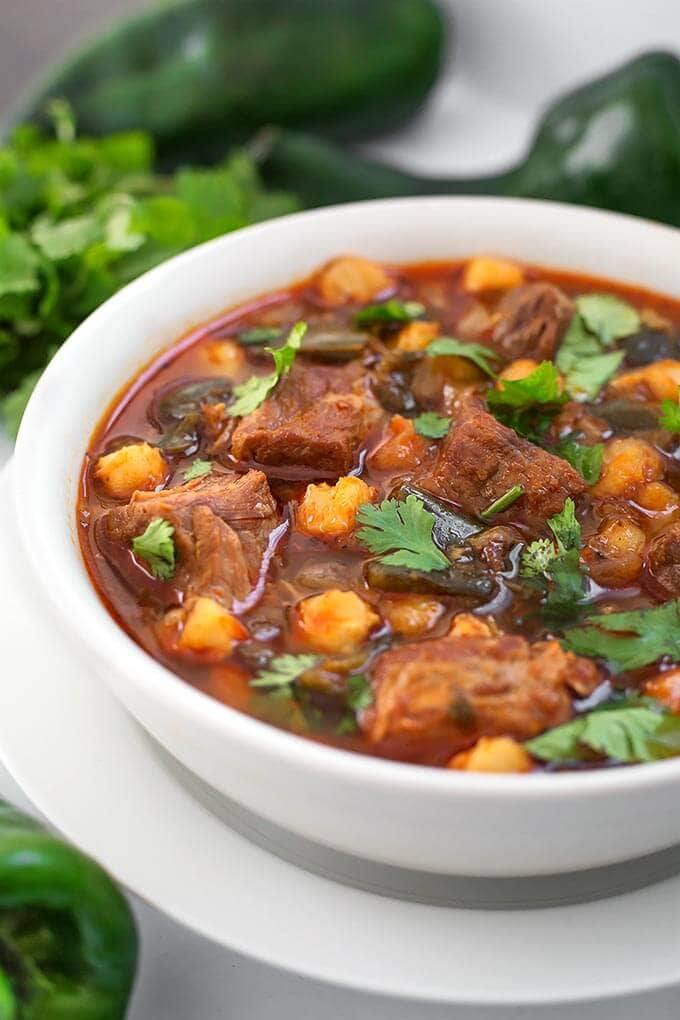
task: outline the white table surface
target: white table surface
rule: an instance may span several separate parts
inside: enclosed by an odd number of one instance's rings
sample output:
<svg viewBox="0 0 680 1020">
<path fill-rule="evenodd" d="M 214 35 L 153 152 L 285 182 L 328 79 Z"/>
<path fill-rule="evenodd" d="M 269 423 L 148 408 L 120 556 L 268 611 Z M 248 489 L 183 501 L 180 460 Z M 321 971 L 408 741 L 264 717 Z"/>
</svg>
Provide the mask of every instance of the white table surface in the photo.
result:
<svg viewBox="0 0 680 1020">
<path fill-rule="evenodd" d="M 399 136 L 367 147 L 374 153 L 423 171 L 474 173 L 499 168 L 523 152 L 539 111 L 552 96 L 636 53 L 653 47 L 680 50 L 680 8 L 675 0 L 635 0 L 625 4 L 611 0 L 511 0 L 447 0 L 455 19 L 455 61 L 426 112 Z M 154 908 L 134 900 L 142 938 L 141 969 L 129 1020 L 369 1020 L 443 1020 L 454 1015 L 451 1011 L 352 996 L 281 973 L 233 954 L 177 926 Z M 0 58 L 23 52 L 29 59 L 16 60 L 13 76 L 4 75 L 1 104 L 19 87 L 17 76 L 30 72 L 30 60 L 81 31 L 82 19 L 116 7 L 105 0 L 24 0 L 3 10 L 5 29 L 0 35 Z M 464 1020 L 525 1020 L 652 1020 L 676 1020 L 680 1012 L 680 991 L 673 990 L 618 1002 L 534 1010 L 466 1010 Z M 24 807 L 29 806 L 25 797 L 0 765 L 0 795 Z M 0 435 L 0 464 L 8 457 L 12 445 Z M 63 30 L 71 18 L 72 32 Z"/>
</svg>

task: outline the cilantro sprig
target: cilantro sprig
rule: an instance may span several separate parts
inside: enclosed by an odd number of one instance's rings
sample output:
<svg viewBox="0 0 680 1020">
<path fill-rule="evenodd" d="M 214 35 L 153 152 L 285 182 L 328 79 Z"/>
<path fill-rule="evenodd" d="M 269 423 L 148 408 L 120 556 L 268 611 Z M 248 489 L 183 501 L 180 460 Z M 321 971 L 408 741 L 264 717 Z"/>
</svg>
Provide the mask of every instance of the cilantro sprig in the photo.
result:
<svg viewBox="0 0 680 1020">
<path fill-rule="evenodd" d="M 500 360 L 499 355 L 491 349 L 481 344 L 473 342 L 465 342 L 455 338 L 443 336 L 432 341 L 426 349 L 426 353 L 431 356 L 454 356 L 466 358 L 472 362 L 491 378 L 496 378 L 491 362 Z"/>
<path fill-rule="evenodd" d="M 393 298 L 384 302 L 366 306 L 358 311 L 354 317 L 354 323 L 358 326 L 368 326 L 388 322 L 408 322 L 423 317 L 426 311 L 425 306 L 419 302 L 413 301 L 403 301 Z"/>
<path fill-rule="evenodd" d="M 616 341 L 634 333 L 640 328 L 640 319 L 637 309 L 611 294 L 585 294 L 575 300 L 576 310 L 558 351 L 556 359 L 557 366 L 564 375 L 566 388 L 576 397 L 594 399 L 604 385 L 619 367 L 624 357 L 624 351 L 606 351 Z"/>
<path fill-rule="evenodd" d="M 155 518 L 147 526 L 144 532 L 132 540 L 132 547 L 134 554 L 144 560 L 153 576 L 162 580 L 168 580 L 173 577 L 175 569 L 175 559 L 174 528 L 170 522 L 163 518 Z"/>
<path fill-rule="evenodd" d="M 275 692 L 282 697 L 293 697 L 293 684 L 307 671 L 319 663 L 319 656 L 311 654 L 283 654 L 273 658 L 267 668 L 260 670 L 250 682 L 250 687 L 267 689 L 271 692 Z"/>
<path fill-rule="evenodd" d="M 546 521 L 554 537 L 554 542 L 546 538 L 534 541 L 523 551 L 520 572 L 523 577 L 536 580 L 541 578 L 549 583 L 543 606 L 543 615 L 547 620 L 554 621 L 568 617 L 578 612 L 585 599 L 585 573 L 580 564 L 581 528 L 575 514 L 575 505 L 573 499 L 568 497 L 561 512 Z"/>
<path fill-rule="evenodd" d="M 284 344 L 278 348 L 264 347 L 265 352 L 271 354 L 274 360 L 274 370 L 270 373 L 260 376 L 252 376 L 244 382 L 234 387 L 233 393 L 236 398 L 228 408 L 229 416 L 240 417 L 251 413 L 260 406 L 276 386 L 282 377 L 290 371 L 308 325 L 301 320 L 292 327 Z"/>
<path fill-rule="evenodd" d="M 409 494 L 404 501 L 386 498 L 379 506 L 364 503 L 357 512 L 357 520 L 363 526 L 356 533 L 357 540 L 372 552 L 381 554 L 380 559 L 385 564 L 425 571 L 434 571 L 450 568 L 450 561 L 436 545 L 432 536 L 435 519 L 433 514 L 425 509 L 423 502 L 413 494 Z"/>
<path fill-rule="evenodd" d="M 585 626 L 569 628 L 564 635 L 564 642 L 567 647 L 578 654 L 605 659 L 614 672 L 632 670 L 655 663 L 665 655 L 676 661 L 680 661 L 680 599 L 665 604 L 647 609 L 589 616 Z"/>
<path fill-rule="evenodd" d="M 516 484 L 509 489 L 491 504 L 480 512 L 480 517 L 486 520 L 505 510 L 520 498 L 524 492 L 524 487 L 520 484 Z"/>
<path fill-rule="evenodd" d="M 211 461 L 206 460 L 199 458 L 195 458 L 185 472 L 184 470 L 183 478 L 185 482 L 207 476 L 213 469 L 213 465 Z"/>
<path fill-rule="evenodd" d="M 663 428 L 671 432 L 680 432 L 680 389 L 678 392 L 679 399 L 674 401 L 670 399 L 662 401 L 660 409 L 659 425 Z"/>
<path fill-rule="evenodd" d="M 562 391 L 560 376 L 552 362 L 544 360 L 532 373 L 520 379 L 514 380 L 502 380 L 500 388 L 491 390 L 487 395 L 487 402 L 490 410 L 496 418 L 519 434 L 534 441 L 541 440 L 553 417 L 568 398 L 566 393 Z"/>
<path fill-rule="evenodd" d="M 430 411 L 422 413 L 413 419 L 414 428 L 417 433 L 427 438 L 436 439 L 443 438 L 448 432 L 453 418 Z"/>
<path fill-rule="evenodd" d="M 618 761 L 627 763 L 655 761 L 680 753 L 680 718 L 644 704 L 624 705 L 620 707 L 602 707 L 542 734 L 526 742 L 524 746 L 533 756 L 542 760 L 567 763 L 583 759 L 590 751 Z"/>
<path fill-rule="evenodd" d="M 62 104 L 54 110 L 56 137 L 49 136 L 30 124 L 19 127 L 0 148 L 0 414 L 10 432 L 16 432 L 23 410 L 44 365 L 84 318 L 130 280 L 173 255 L 196 244 L 267 217 L 294 210 L 296 204 L 289 195 L 264 192 L 250 158 L 241 150 L 213 168 L 180 170 L 172 176 L 159 176 L 153 169 L 153 139 L 139 131 L 96 138 L 78 138 L 68 109 Z"/>
<path fill-rule="evenodd" d="M 601 473 L 604 450 L 604 444 L 600 443 L 588 446 L 579 443 L 573 439 L 567 437 L 558 446 L 555 452 L 561 457 L 569 462 L 579 473 L 588 485 L 594 485 L 598 480 Z"/>
</svg>

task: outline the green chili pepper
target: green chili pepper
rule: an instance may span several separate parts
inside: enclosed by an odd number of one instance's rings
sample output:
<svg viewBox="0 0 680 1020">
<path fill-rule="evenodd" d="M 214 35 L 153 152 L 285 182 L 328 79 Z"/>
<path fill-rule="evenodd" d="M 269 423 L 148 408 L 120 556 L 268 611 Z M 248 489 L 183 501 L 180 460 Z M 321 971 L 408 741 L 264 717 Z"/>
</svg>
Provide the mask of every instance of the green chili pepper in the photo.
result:
<svg viewBox="0 0 680 1020">
<path fill-rule="evenodd" d="M 362 138 L 388 131 L 414 114 L 438 77 L 446 28 L 434 0 L 258 0 L 170 0 L 124 21 L 74 55 L 66 65 L 50 75 L 28 104 L 14 111 L 14 121 L 39 119 L 49 99 L 64 98 L 72 105 L 80 133 L 98 135 L 136 128 L 152 134 L 164 166 L 193 164 L 222 157 L 230 145 L 244 141 L 268 123 L 317 131 L 334 138 Z"/>
<path fill-rule="evenodd" d="M 0 801 L 0 1020 L 120 1020 L 124 1017 L 135 970 L 137 947 L 136 928 L 127 904 L 110 879 L 96 863 L 42 829 L 38 823 Z"/>
<path fill-rule="evenodd" d="M 315 138 L 297 134 L 273 133 L 258 140 L 254 148 L 268 182 L 292 188 L 308 207 L 360 199 L 425 194 L 489 194 L 544 198 L 606 208 L 680 225 L 680 60 L 668 53 L 649 53 L 629 62 L 612 73 L 570 93 L 554 105 L 543 118 L 526 158 L 513 169 L 498 175 L 474 179 L 423 178 L 366 160 Z"/>
</svg>

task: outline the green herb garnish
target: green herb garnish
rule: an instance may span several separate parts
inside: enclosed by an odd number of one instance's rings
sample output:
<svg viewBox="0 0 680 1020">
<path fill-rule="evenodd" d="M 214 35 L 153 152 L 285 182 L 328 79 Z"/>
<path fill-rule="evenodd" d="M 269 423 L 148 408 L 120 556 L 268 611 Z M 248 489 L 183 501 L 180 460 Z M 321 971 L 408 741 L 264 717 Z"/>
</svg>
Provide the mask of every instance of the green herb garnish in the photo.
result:
<svg viewBox="0 0 680 1020">
<path fill-rule="evenodd" d="M 466 358 L 472 362 L 491 378 L 495 378 L 495 373 L 489 362 L 501 360 L 499 355 L 491 349 L 478 343 L 461 341 L 455 338 L 442 336 L 432 341 L 426 349 L 426 353 L 431 356 L 454 356 Z"/>
<path fill-rule="evenodd" d="M 555 415 L 568 398 L 566 394 L 562 392 L 559 374 L 551 361 L 543 361 L 530 375 L 517 380 L 502 380 L 501 388 L 492 390 L 487 395 L 487 402 L 490 410 L 496 418 L 519 434 L 533 441 L 540 441 Z"/>
<path fill-rule="evenodd" d="M 273 327 L 257 326 L 243 330 L 238 333 L 238 339 L 241 344 L 246 345 L 257 345 L 267 343 L 273 343 L 281 337 L 282 333 L 281 329 Z"/>
<path fill-rule="evenodd" d="M 350 676 L 347 681 L 347 687 L 346 702 L 348 707 L 355 712 L 357 712 L 369 707 L 373 704 L 373 694 L 370 682 L 366 676 L 362 674 L 355 674 Z"/>
<path fill-rule="evenodd" d="M 423 304 L 413 301 L 402 301 L 395 298 L 384 302 L 366 306 L 357 312 L 354 317 L 355 325 L 362 326 L 385 322 L 408 322 L 422 317 L 426 310 Z"/>
<path fill-rule="evenodd" d="M 174 575 L 175 563 L 174 527 L 165 518 L 155 518 L 147 526 L 144 532 L 132 540 L 132 548 L 135 555 L 141 557 L 147 564 L 151 573 L 157 578 L 163 580 L 168 580 Z"/>
<path fill-rule="evenodd" d="M 604 449 L 604 445 L 600 443 L 590 446 L 583 445 L 572 439 L 565 439 L 559 445 L 556 450 L 557 455 L 568 461 L 581 475 L 588 485 L 594 485 L 598 480 L 601 473 Z"/>
<path fill-rule="evenodd" d="M 615 760 L 626 763 L 655 761 L 680 752 L 680 717 L 668 714 L 643 705 L 624 706 L 617 708 L 603 707 L 546 732 L 526 742 L 524 746 L 533 756 L 548 761 L 567 762 L 581 760 L 588 749 Z"/>
<path fill-rule="evenodd" d="M 280 380 L 291 368 L 307 328 L 307 323 L 300 321 L 292 327 L 284 345 L 278 348 L 265 347 L 264 350 L 272 355 L 275 366 L 274 371 L 262 376 L 252 376 L 244 382 L 234 387 L 233 393 L 236 399 L 228 408 L 229 416 L 238 417 L 246 415 L 257 409 L 264 401 Z"/>
<path fill-rule="evenodd" d="M 196 458 L 189 467 L 183 474 L 184 481 L 188 481 L 204 477 L 212 472 L 213 466 L 211 461 Z"/>
<path fill-rule="evenodd" d="M 587 329 L 598 338 L 604 346 L 610 346 L 615 341 L 631 335 L 639 330 L 641 321 L 639 314 L 635 308 L 614 295 L 598 293 L 592 293 L 577 297 L 575 303 L 579 313 Z"/>
<path fill-rule="evenodd" d="M 378 506 L 363 504 L 357 512 L 357 521 L 364 526 L 356 534 L 357 539 L 373 553 L 388 553 L 379 558 L 385 564 L 426 571 L 442 570 L 450 567 L 450 562 L 443 552 L 435 545 L 432 535 L 435 519 L 433 514 L 426 510 L 422 502 L 413 494 L 409 494 L 405 500 L 386 499 Z"/>
<path fill-rule="evenodd" d="M 264 192 L 250 158 L 239 151 L 214 169 L 181 169 L 173 175 L 157 175 L 153 169 L 153 143 L 148 135 L 138 132 L 78 139 L 68 108 L 63 104 L 52 109 L 57 138 L 49 137 L 31 124 L 18 127 L 0 149 L 0 412 L 9 431 L 15 433 L 35 382 L 47 361 L 84 318 L 130 280 L 173 255 L 200 242 L 261 219 L 292 210 L 296 204 L 289 196 Z"/>
<path fill-rule="evenodd" d="M 588 618 L 588 626 L 571 628 L 564 634 L 564 642 L 567 647 L 578 654 L 605 659 L 611 668 L 617 672 L 636 669 L 654 663 L 663 656 L 668 656 L 675 661 L 680 660 L 680 600 L 675 600 L 649 609 L 597 615 Z"/>
<path fill-rule="evenodd" d="M 576 311 L 557 353 L 555 363 L 564 376 L 566 389 L 574 396 L 594 399 L 602 387 L 617 370 L 623 359 L 626 352 L 620 351 L 604 352 L 602 343 L 598 337 L 589 331 L 580 313 Z"/>
<path fill-rule="evenodd" d="M 435 412 L 428 411 L 421 414 L 413 420 L 415 431 L 419 434 L 427 438 L 436 439 L 442 438 L 448 433 L 452 418 L 448 416 L 441 415 Z"/>
<path fill-rule="evenodd" d="M 531 543 L 523 552 L 520 570 L 522 576 L 529 579 L 542 577 L 549 582 L 549 589 L 543 605 L 543 616 L 549 620 L 555 620 L 570 616 L 579 611 L 585 596 L 584 572 L 580 562 L 581 527 L 575 515 L 575 505 L 573 499 L 567 498 L 562 511 L 548 520 L 547 523 L 554 536 L 554 543 L 547 539 L 540 539 Z"/>
<path fill-rule="evenodd" d="M 250 687 L 261 688 L 266 688 L 281 697 L 293 697 L 293 684 L 308 670 L 314 667 L 319 662 L 319 657 L 311 654 L 283 654 L 272 659 L 266 669 L 260 670 L 250 682 Z"/>
<path fill-rule="evenodd" d="M 518 484 L 513 486 L 505 493 L 486 508 L 480 512 L 480 517 L 487 519 L 505 510 L 524 494 L 524 487 Z"/>
<path fill-rule="evenodd" d="M 680 432 L 680 402 L 667 399 L 661 402 L 659 424 L 663 428 L 671 432 Z"/>
</svg>

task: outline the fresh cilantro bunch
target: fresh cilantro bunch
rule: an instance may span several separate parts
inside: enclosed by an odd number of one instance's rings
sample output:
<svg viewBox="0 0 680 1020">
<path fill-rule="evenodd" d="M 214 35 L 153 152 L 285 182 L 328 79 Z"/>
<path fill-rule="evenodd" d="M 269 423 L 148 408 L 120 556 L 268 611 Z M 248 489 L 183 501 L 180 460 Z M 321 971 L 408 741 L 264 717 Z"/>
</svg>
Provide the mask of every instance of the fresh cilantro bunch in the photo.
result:
<svg viewBox="0 0 680 1020">
<path fill-rule="evenodd" d="M 48 137 L 32 125 L 19 127 L 0 151 L 0 411 L 10 432 L 16 432 L 27 399 L 44 366 L 59 346 L 88 314 L 125 284 L 148 269 L 190 246 L 245 225 L 290 211 L 297 206 L 290 195 L 264 192 L 250 159 L 239 150 L 213 169 L 181 169 L 172 177 L 159 176 L 153 172 L 153 146 L 149 136 L 138 131 L 95 139 L 77 137 L 73 121 L 65 104 L 53 104 L 55 137 Z"/>
</svg>

